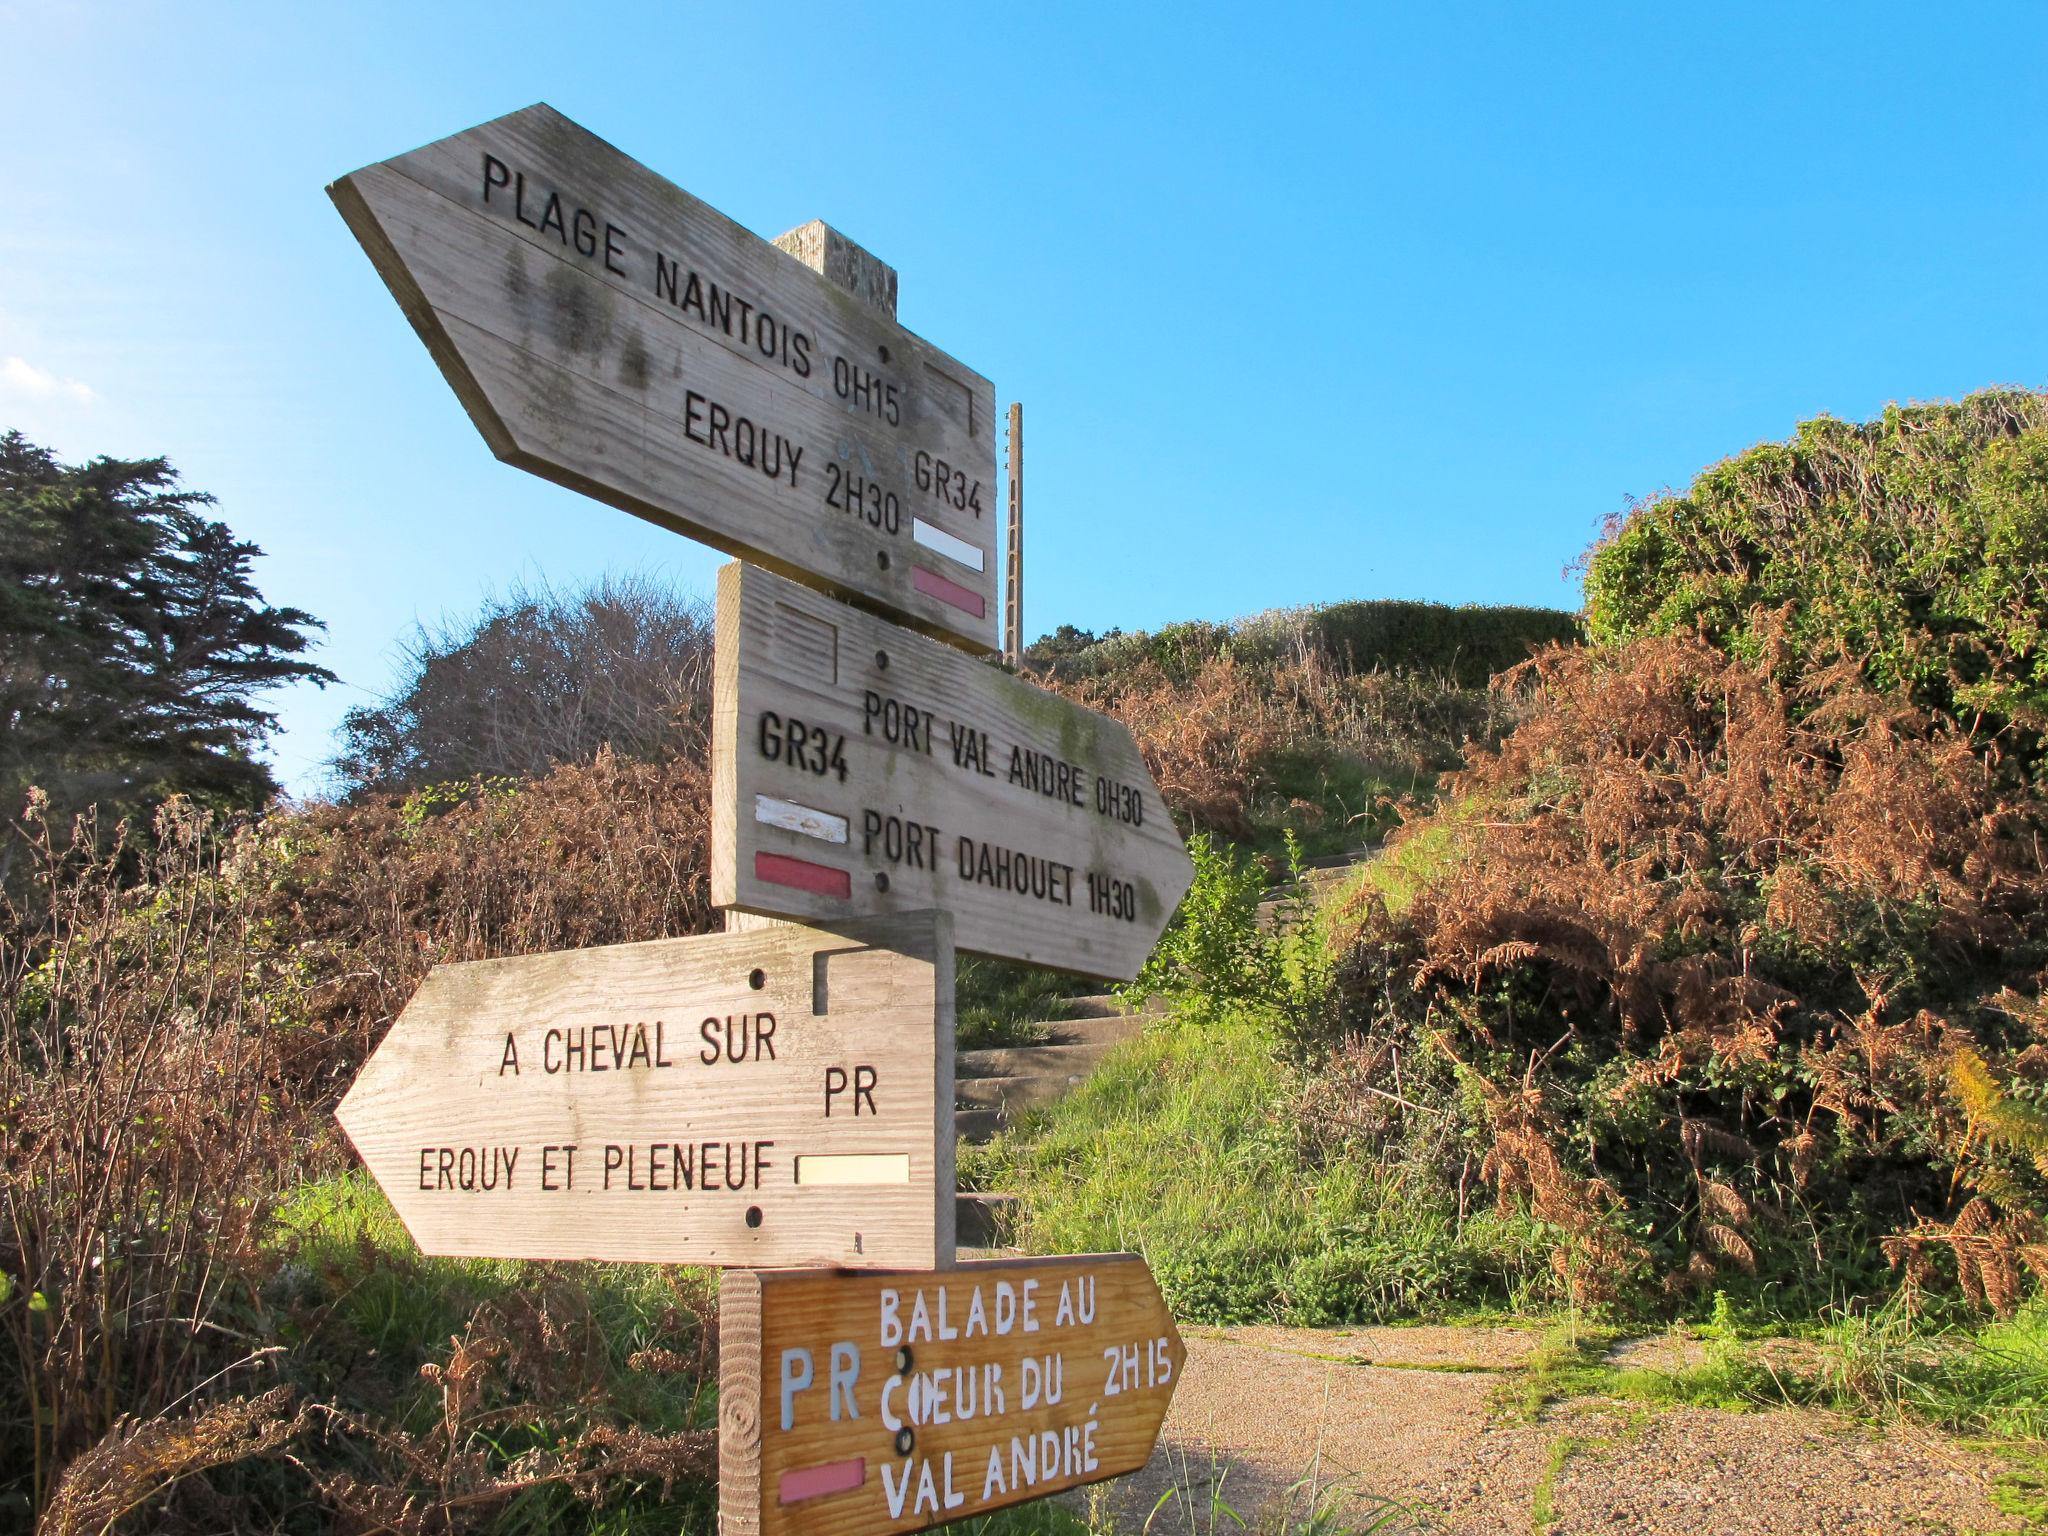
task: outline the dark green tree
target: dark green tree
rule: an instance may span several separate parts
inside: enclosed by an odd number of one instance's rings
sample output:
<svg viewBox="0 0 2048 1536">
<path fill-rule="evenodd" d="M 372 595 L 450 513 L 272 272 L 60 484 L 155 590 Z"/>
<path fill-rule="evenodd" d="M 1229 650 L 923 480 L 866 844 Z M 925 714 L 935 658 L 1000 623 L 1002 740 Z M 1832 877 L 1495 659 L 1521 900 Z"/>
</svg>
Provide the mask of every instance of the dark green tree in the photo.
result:
<svg viewBox="0 0 2048 1536">
<path fill-rule="evenodd" d="M 254 751 L 276 722 L 257 701 L 265 689 L 293 681 L 333 682 L 333 673 L 302 659 L 320 623 L 302 610 L 268 606 L 250 576 L 259 549 L 204 513 L 214 498 L 179 486 L 178 474 L 164 458 L 129 461 L 104 456 L 73 466 L 12 430 L 0 435 L 0 812 L 18 817 L 31 786 L 50 794 L 52 812 L 65 815 L 96 803 L 104 815 L 137 815 L 174 792 L 221 806 L 259 806 L 278 786 Z"/>
</svg>

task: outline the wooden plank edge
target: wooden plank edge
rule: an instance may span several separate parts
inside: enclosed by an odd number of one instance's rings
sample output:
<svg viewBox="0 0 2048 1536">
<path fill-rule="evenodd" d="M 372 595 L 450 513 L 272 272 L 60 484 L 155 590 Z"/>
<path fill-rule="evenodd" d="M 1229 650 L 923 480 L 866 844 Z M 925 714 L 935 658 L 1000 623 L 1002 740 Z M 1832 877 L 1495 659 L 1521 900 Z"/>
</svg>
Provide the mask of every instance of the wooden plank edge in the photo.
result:
<svg viewBox="0 0 2048 1536">
<path fill-rule="evenodd" d="M 762 1289 L 758 1271 L 730 1270 L 721 1272 L 718 1315 L 719 1371 L 717 1525 L 719 1536 L 758 1536 L 761 1527 L 762 1465 Z"/>
<path fill-rule="evenodd" d="M 327 187 L 328 195 L 466 412 L 496 457 L 509 462 L 520 451 L 508 426 L 492 406 L 479 381 L 470 373 L 456 344 L 416 283 L 354 178 L 362 172 L 340 178 Z"/>
</svg>

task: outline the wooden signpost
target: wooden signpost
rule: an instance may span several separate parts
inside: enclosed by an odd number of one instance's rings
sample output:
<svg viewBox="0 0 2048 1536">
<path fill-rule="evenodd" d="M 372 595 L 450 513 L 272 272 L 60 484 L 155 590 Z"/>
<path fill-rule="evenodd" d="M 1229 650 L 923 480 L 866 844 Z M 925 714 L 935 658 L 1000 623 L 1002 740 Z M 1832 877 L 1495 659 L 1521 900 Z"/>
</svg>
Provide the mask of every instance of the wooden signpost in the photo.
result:
<svg viewBox="0 0 2048 1536">
<path fill-rule="evenodd" d="M 720 1536 L 877 1536 L 974 1516 L 1137 1469 L 1147 1461 L 1185 1359 L 1185 1348 L 1142 1258 L 1121 1254 L 967 1263 L 943 1272 L 838 1274 L 815 1271 L 733 1272 L 721 1284 Z"/>
<path fill-rule="evenodd" d="M 548 107 L 538 104 L 340 178 L 328 191 L 495 454 L 501 459 L 770 568 L 880 606 L 905 623 L 978 652 L 996 648 L 997 606 L 994 394 L 988 380 Z"/>
<path fill-rule="evenodd" d="M 947 1265 L 953 1260 L 953 960 L 946 916 L 928 912 L 865 925 L 862 939 L 792 926 L 436 967 L 364 1067 L 337 1112 L 343 1127 L 425 1254 L 734 1265 Z"/>
<path fill-rule="evenodd" d="M 1135 976 L 1192 879 L 1191 862 L 1125 727 L 969 656 L 996 648 L 993 404 L 989 381 L 895 324 L 893 271 L 819 223 L 771 246 L 545 106 L 534 106 L 339 179 L 329 193 L 498 457 L 769 568 L 728 565 L 718 581 L 712 808 L 713 900 L 728 911 L 727 934 L 436 967 L 366 1064 L 337 1111 L 344 1130 L 426 1254 L 687 1263 L 728 1267 L 719 1302 L 721 1536 L 866 1536 L 936 1526 L 1137 1469 L 1148 1459 L 1186 1353 L 1144 1260 L 1128 1254 L 954 1264 L 954 947 L 1115 979 Z"/>
<path fill-rule="evenodd" d="M 759 570 L 730 564 L 719 575 L 713 732 L 712 898 L 719 905 L 811 922 L 938 906 L 952 913 L 959 948 L 1104 977 L 1134 977 L 1192 879 L 1191 863 L 1133 739 L 1122 724 L 1003 672 Z"/>
</svg>

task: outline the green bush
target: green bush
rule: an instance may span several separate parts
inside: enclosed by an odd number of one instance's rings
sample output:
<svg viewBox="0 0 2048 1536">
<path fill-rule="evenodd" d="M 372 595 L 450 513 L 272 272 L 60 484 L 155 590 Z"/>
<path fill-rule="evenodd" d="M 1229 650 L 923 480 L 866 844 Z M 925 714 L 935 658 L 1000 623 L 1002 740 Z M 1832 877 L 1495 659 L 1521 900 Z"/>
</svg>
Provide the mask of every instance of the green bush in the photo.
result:
<svg viewBox="0 0 2048 1536">
<path fill-rule="evenodd" d="M 1826 416 L 1802 424 L 1788 442 L 1762 444 L 1705 470 L 1685 493 L 1657 496 L 1615 523 L 1587 559 L 1586 596 L 1589 636 L 1601 643 L 1699 631 L 1743 660 L 1770 664 L 1786 680 L 1850 659 L 1882 691 L 1903 686 L 1919 704 L 1964 716 L 1980 712 L 2038 733 L 2048 722 L 2048 654 L 2041 643 L 2048 616 L 2048 395 L 1993 389 L 1955 403 L 1888 408 L 1878 420 L 1854 426 Z"/>
<path fill-rule="evenodd" d="M 1580 637 L 1579 621 L 1572 613 L 1548 608 L 1467 604 L 1454 607 L 1436 603 L 1382 600 L 1340 603 L 1311 610 L 1305 621 L 1310 643 L 1345 670 L 1415 670 L 1449 675 L 1462 687 L 1483 687 L 1492 676 L 1526 660 L 1533 651 L 1547 644 L 1576 642 Z"/>
<path fill-rule="evenodd" d="M 1321 917 L 1305 884 L 1300 845 L 1291 830 L 1284 834 L 1283 846 L 1290 889 L 1277 899 L 1272 924 L 1261 922 L 1266 895 L 1264 874 L 1257 863 L 1200 832 L 1188 841 L 1195 874 L 1186 896 L 1137 979 L 1123 993 L 1135 1004 L 1155 996 L 1170 998 L 1182 1020 L 1199 1027 L 1230 1013 L 1261 1021 L 1297 1049 L 1327 1036 L 1334 978 Z"/>
<path fill-rule="evenodd" d="M 1098 638 L 1068 628 L 1038 641 L 1025 653 L 1032 663 L 1061 677 L 1118 679 L 1150 663 L 1174 683 L 1189 683 L 1207 662 L 1227 655 L 1242 665 L 1265 668 L 1315 656 L 1347 675 L 1374 671 L 1425 673 L 1461 688 L 1484 688 L 1493 675 L 1517 664 L 1545 644 L 1577 641 L 1581 628 L 1575 614 L 1547 608 L 1386 600 L 1373 600 L 1270 610 L 1229 624 L 1196 620 L 1168 625 L 1155 632 L 1116 632 Z"/>
</svg>

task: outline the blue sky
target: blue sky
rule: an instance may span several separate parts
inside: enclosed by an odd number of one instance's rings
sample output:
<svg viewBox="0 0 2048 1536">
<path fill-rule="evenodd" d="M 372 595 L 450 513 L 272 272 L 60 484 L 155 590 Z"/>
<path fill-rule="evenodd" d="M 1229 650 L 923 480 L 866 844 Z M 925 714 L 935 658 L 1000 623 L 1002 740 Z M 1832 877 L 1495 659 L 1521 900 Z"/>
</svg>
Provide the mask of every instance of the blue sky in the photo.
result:
<svg viewBox="0 0 2048 1536">
<path fill-rule="evenodd" d="M 165 454 L 258 544 L 265 592 L 329 622 L 321 657 L 345 685 L 283 694 L 277 769 L 299 791 L 318 789 L 339 713 L 389 683 L 396 639 L 517 583 L 650 569 L 705 594 L 720 555 L 494 462 L 322 192 L 336 175 L 541 99 L 765 236 L 822 216 L 901 269 L 901 319 L 1027 405 L 1027 628 L 1136 626 L 1362 596 L 1576 605 L 1566 568 L 1609 512 L 1820 411 L 1861 419 L 1890 401 L 1950 397 L 1990 383 L 2048 384 L 2048 6 L 1179 6 L 39 4 L 0 0 L 0 419 L 69 456 Z"/>
</svg>

